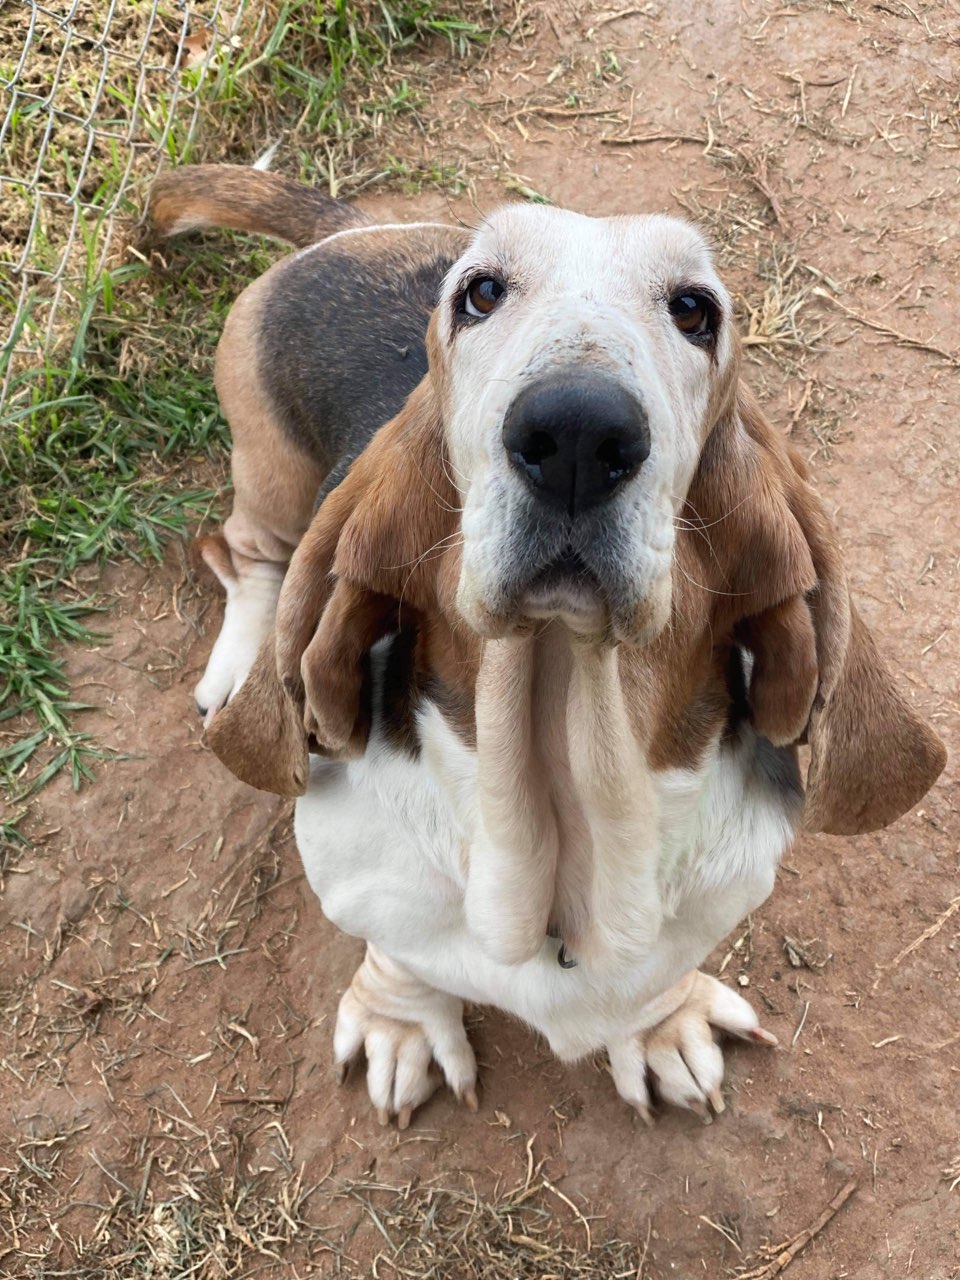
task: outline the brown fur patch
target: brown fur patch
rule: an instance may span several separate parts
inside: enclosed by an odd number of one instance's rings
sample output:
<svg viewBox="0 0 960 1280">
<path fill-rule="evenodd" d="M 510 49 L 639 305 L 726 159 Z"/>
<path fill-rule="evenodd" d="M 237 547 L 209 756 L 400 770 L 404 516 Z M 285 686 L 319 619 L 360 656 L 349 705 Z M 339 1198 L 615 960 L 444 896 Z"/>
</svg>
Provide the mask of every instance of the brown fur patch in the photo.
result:
<svg viewBox="0 0 960 1280">
<path fill-rule="evenodd" d="M 303 655 L 300 668 L 305 698 L 304 727 L 334 755 L 341 757 L 360 756 L 365 749 L 369 733 L 368 717 L 364 713 L 362 693 L 366 674 L 366 658 L 375 643 L 399 625 L 397 603 L 393 598 L 358 588 L 342 580 L 337 583 L 323 612 L 315 635 Z"/>
<path fill-rule="evenodd" d="M 744 621 L 737 631 L 738 637 L 752 653 L 754 661 L 749 687 L 749 699 L 754 727 L 775 746 L 792 745 L 805 735 L 819 680 L 814 625 L 805 596 L 795 595 L 778 605 Z"/>
<path fill-rule="evenodd" d="M 790 504 L 797 478 L 781 439 L 758 413 L 752 397 L 741 385 L 708 436 L 681 517 L 676 544 L 672 615 L 667 631 L 649 651 L 625 651 L 621 660 L 638 735 L 645 735 L 653 768 L 695 768 L 730 716 L 731 696 L 727 675 L 730 652 L 745 619 L 777 618 L 787 602 L 802 598 L 817 582 L 808 542 Z M 761 733 L 763 719 L 775 728 L 800 715 L 772 705 L 773 679 L 767 661 L 754 666 L 761 679 L 756 691 L 765 709 L 753 716 Z M 781 650 L 801 648 L 780 634 Z M 751 633 L 760 645 L 761 623 L 756 622 Z"/>
<path fill-rule="evenodd" d="M 213 165 L 182 166 L 160 174 L 150 190 L 147 212 L 147 242 L 187 231 L 211 227 L 222 227 L 270 236 L 303 248 L 340 229 L 366 224 L 369 220 L 362 212 L 292 179 L 249 167 L 217 164 Z"/>
<path fill-rule="evenodd" d="M 298 680 L 300 662 L 330 597 L 335 577 L 355 587 L 395 599 L 405 607 L 433 613 L 437 608 L 436 590 L 441 560 L 460 553 L 446 542 L 455 529 L 459 500 L 443 466 L 444 451 L 442 430 L 429 377 L 425 379 L 411 396 L 401 413 L 379 431 L 320 509 L 292 559 L 278 607 L 277 646 L 279 668 L 284 679 Z"/>
<path fill-rule="evenodd" d="M 273 641 L 271 636 L 261 648 L 253 668 L 234 698 L 215 716 L 206 736 L 207 743 L 229 770 L 248 785 L 283 796 L 297 796 L 305 792 L 308 773 L 308 741 L 304 730 L 302 711 L 278 678 Z"/>
<path fill-rule="evenodd" d="M 285 731 L 299 715 L 302 743 L 311 731 L 329 755 L 348 756 L 363 751 L 369 727 L 362 713 L 365 659 L 373 642 L 399 625 L 406 611 L 432 619 L 445 614 L 437 593 L 456 580 L 456 572 L 441 572 L 444 560 L 458 559 L 460 549 L 447 541 L 455 531 L 459 499 L 445 471 L 442 432 L 431 383 L 426 378 L 397 417 L 382 429 L 324 503 L 293 556 L 278 605 L 273 679 L 262 669 L 248 694 L 246 684 L 214 721 L 226 720 L 226 729 L 210 736 L 213 749 L 233 768 L 220 749 L 224 741 L 236 761 L 238 740 L 247 735 L 246 756 L 255 761 L 265 749 L 278 750 L 278 723 Z M 437 654 L 438 628 L 427 627 L 416 649 L 421 660 L 436 658 L 449 684 L 465 690 L 462 677 L 475 678 L 475 672 Z M 289 758 L 270 768 L 285 784 L 297 770 L 298 753 L 291 757 L 286 736 L 282 745 Z M 252 766 L 246 757 L 240 761 L 248 777 Z M 283 703 L 281 712 L 263 700 Z M 448 639 L 452 629 L 440 628 Z"/>
<path fill-rule="evenodd" d="M 808 730 L 811 754 L 804 819 L 807 829 L 845 835 L 878 829 L 896 820 L 922 798 L 946 765 L 946 747 L 908 705 L 894 683 L 865 624 L 851 604 L 849 633 L 842 673 L 832 688 L 822 685 Z"/>
<path fill-rule="evenodd" d="M 226 582 L 235 580 L 237 575 L 231 556 L 229 545 L 222 532 L 194 537 L 189 546 L 188 557 L 193 570 L 205 578 L 212 575 L 222 587 L 226 587 Z"/>
</svg>

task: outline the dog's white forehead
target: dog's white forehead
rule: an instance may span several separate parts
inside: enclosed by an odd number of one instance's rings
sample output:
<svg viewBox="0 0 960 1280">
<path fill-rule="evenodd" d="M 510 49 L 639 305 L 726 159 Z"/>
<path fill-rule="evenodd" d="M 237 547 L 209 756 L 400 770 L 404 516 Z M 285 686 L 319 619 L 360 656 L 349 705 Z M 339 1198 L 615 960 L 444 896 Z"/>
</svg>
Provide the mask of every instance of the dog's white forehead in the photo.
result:
<svg viewBox="0 0 960 1280">
<path fill-rule="evenodd" d="M 630 293 L 643 286 L 671 288 L 694 283 L 710 284 L 717 282 L 710 249 L 702 234 L 689 223 L 664 215 L 624 215 L 596 218 L 548 206 L 506 205 L 493 212 L 478 229 L 454 276 L 471 267 L 498 272 L 519 288 L 564 287 L 575 286 L 587 293 Z"/>
</svg>

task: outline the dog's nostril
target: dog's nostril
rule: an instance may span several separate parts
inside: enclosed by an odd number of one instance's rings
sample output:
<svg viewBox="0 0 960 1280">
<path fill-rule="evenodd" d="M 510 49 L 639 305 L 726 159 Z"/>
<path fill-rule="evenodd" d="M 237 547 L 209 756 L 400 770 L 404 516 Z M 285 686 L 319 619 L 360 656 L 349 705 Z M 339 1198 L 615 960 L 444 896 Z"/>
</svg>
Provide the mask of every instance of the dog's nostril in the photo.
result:
<svg viewBox="0 0 960 1280">
<path fill-rule="evenodd" d="M 625 455 L 623 442 L 615 438 L 607 438 L 595 449 L 595 457 L 607 470 L 611 480 L 618 479 L 633 467 L 636 463 Z"/>
<path fill-rule="evenodd" d="M 544 431 L 534 431 L 517 452 L 527 466 L 538 466 L 545 460 L 555 455 L 558 450 L 557 441 Z"/>
</svg>

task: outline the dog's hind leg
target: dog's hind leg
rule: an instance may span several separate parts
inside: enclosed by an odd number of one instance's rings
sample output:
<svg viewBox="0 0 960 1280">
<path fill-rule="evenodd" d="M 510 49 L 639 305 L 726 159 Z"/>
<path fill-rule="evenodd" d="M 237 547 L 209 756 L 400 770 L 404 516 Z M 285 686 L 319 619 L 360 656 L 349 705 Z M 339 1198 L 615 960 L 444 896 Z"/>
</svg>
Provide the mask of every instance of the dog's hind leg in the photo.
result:
<svg viewBox="0 0 960 1280">
<path fill-rule="evenodd" d="M 326 468 L 300 448 L 282 424 L 282 412 L 264 386 L 258 366 L 259 316 L 266 289 L 264 276 L 247 289 L 230 312 L 217 353 L 216 387 L 232 436 L 231 469 L 234 488 L 233 508 L 220 533 L 197 540 L 196 550 L 226 590 L 226 605 L 222 627 L 203 675 L 195 690 L 196 703 L 206 725 L 243 683 L 274 620 L 278 597 L 288 562 L 309 523 Z"/>
</svg>

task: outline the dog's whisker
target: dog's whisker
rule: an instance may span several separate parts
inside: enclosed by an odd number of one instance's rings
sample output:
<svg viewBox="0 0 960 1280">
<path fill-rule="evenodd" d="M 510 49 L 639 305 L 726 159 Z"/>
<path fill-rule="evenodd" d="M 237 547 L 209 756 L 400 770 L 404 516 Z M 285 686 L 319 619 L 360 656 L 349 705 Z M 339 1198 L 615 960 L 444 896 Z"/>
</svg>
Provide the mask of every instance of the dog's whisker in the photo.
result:
<svg viewBox="0 0 960 1280">
<path fill-rule="evenodd" d="M 421 565 L 437 558 L 449 550 L 463 543 L 462 531 L 458 530 L 436 541 L 433 545 L 416 558 L 402 585 L 398 601 L 398 615 L 402 607 L 406 591 L 411 579 Z M 397 568 L 406 567 L 404 564 Z"/>
<path fill-rule="evenodd" d="M 727 592 L 714 589 L 696 581 L 684 568 L 680 563 L 678 558 L 674 554 L 673 563 L 678 570 L 687 581 L 694 587 L 711 595 L 733 598 L 744 598 L 748 593 L 738 592 Z"/>
<path fill-rule="evenodd" d="M 435 551 L 446 549 L 463 542 L 463 535 L 461 530 L 457 530 L 439 539 L 424 551 L 411 560 L 391 565 L 383 566 L 387 569 L 396 570 L 413 567 L 414 569 Z"/>
</svg>

